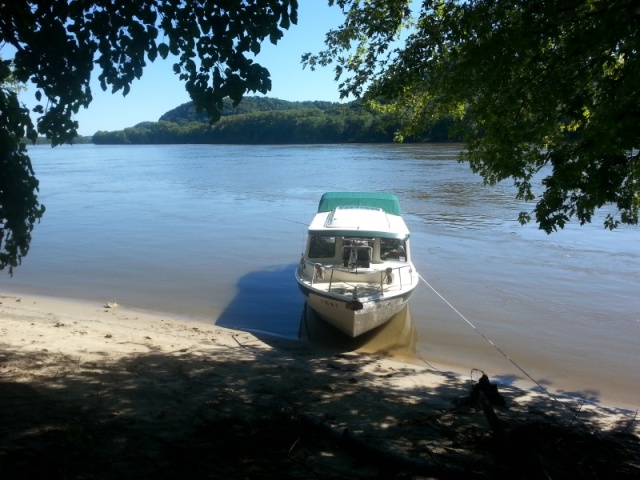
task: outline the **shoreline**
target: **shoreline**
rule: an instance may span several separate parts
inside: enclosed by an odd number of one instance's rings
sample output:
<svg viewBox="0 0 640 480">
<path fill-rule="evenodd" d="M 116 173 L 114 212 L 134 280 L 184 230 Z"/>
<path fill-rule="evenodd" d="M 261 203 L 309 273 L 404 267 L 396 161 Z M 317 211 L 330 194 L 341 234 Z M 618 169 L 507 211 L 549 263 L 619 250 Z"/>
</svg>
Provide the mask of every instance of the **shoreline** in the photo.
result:
<svg viewBox="0 0 640 480">
<path fill-rule="evenodd" d="M 314 319 L 314 334 L 318 334 L 313 339 L 297 337 L 287 335 L 281 336 L 268 331 L 244 330 L 262 338 L 271 338 L 301 343 L 310 347 L 332 351 L 346 351 L 382 354 L 390 359 L 430 368 L 435 371 L 452 372 L 468 381 L 472 373 L 482 370 L 496 381 L 525 390 L 537 390 L 546 389 L 550 395 L 558 398 L 633 411 L 640 409 L 640 403 L 634 401 L 632 392 L 638 389 L 625 390 L 622 382 L 604 384 L 596 383 L 588 375 L 588 370 L 575 377 L 564 374 L 551 379 L 537 367 L 535 361 L 511 363 L 511 356 L 502 353 L 502 349 L 494 346 L 492 342 L 474 336 L 478 350 L 484 349 L 485 353 L 475 358 L 454 358 L 451 353 L 440 351 L 431 357 L 423 352 L 416 350 L 415 345 L 407 345 L 417 339 L 407 338 L 406 324 L 401 323 L 392 327 L 391 322 L 384 327 L 385 331 L 375 335 L 371 342 L 358 343 L 349 338 L 341 338 L 332 331 L 328 333 L 324 322 Z M 62 302 L 72 310 L 74 304 L 84 304 L 88 306 L 105 305 L 96 295 L 79 298 L 72 298 L 53 292 L 41 293 L 28 287 L 5 285 L 0 293 L 0 300 L 3 295 Z M 206 311 L 207 319 L 198 311 L 179 313 L 179 307 L 169 311 L 152 309 L 146 306 L 133 307 L 123 304 L 121 308 L 153 317 L 164 317 L 213 326 L 225 309 Z M 527 374 L 532 374 L 533 380 L 526 378 Z M 397 344 L 394 339 L 403 337 Z M 233 330 L 235 326 L 224 327 Z M 537 380 L 542 387 L 536 385 Z"/>
<path fill-rule="evenodd" d="M 481 374 L 474 377 L 367 352 L 341 352 L 306 342 L 268 337 L 165 314 L 132 309 L 120 305 L 13 294 L 0 296 L 0 467 L 7 479 L 22 478 L 50 469 L 52 478 L 206 478 L 214 467 L 218 478 L 284 478 L 283 471 L 298 479 L 312 472 L 322 472 L 322 478 L 365 478 L 406 479 L 406 469 L 423 468 L 454 469 L 486 473 L 486 478 L 509 477 L 525 468 L 520 457 L 506 462 L 501 447 L 495 452 L 496 432 L 485 409 L 469 401 Z M 633 411 L 562 398 L 562 406 L 538 391 L 496 384 L 505 405 L 492 407 L 498 421 L 512 437 L 540 443 L 525 446 L 548 458 L 562 452 L 563 470 L 575 468 L 575 455 L 604 466 L 613 460 L 619 472 L 635 471 L 640 452 L 640 426 Z M 368 447 L 366 460 L 354 455 L 353 444 L 345 445 L 346 431 L 358 447 Z M 390 474 L 387 462 L 398 462 L 398 472 Z M 585 451 L 585 439 L 600 439 Z M 609 478 L 610 465 L 600 478 Z M 377 458 L 384 451 L 384 463 Z"/>
<path fill-rule="evenodd" d="M 211 342 L 229 347 L 238 346 L 238 338 L 251 338 L 253 343 L 261 348 L 277 349 L 279 345 L 296 348 L 313 350 L 328 355 L 345 353 L 343 349 L 303 340 L 295 340 L 218 326 L 197 317 L 128 307 L 109 300 L 102 303 L 88 300 L 12 292 L 8 294 L 0 294 L 0 316 L 3 320 L 12 315 L 19 317 L 21 321 L 31 318 L 40 322 L 50 322 L 62 326 L 62 320 L 72 320 L 74 325 L 83 322 L 99 331 L 111 330 L 126 333 L 128 339 L 139 333 L 146 341 L 151 338 L 144 332 L 150 332 L 180 338 L 179 332 L 189 332 L 186 338 L 197 344 L 199 339 L 190 332 L 206 331 L 215 337 Z M 482 372 L 476 369 L 467 372 L 462 367 L 443 363 L 429 362 L 403 349 L 400 353 L 392 354 L 374 345 L 373 350 L 369 345 L 346 353 L 356 355 L 374 355 L 380 361 L 399 368 L 410 366 L 422 371 L 454 377 L 462 384 L 470 385 L 478 379 L 473 377 L 474 371 L 479 377 Z M 607 410 L 615 410 L 629 414 L 637 410 L 636 406 L 607 402 L 605 397 L 598 401 L 562 394 L 550 389 L 544 392 L 533 382 L 527 379 L 519 379 L 503 386 L 521 391 L 524 399 L 540 396 L 559 401 L 576 402 Z M 112 355 L 126 355 L 144 351 L 143 344 L 138 347 L 123 348 L 124 342 L 106 343 L 101 347 L 113 350 Z M 62 341 L 62 348 L 80 348 L 77 342 L 72 341 L 68 335 L 54 335 L 49 341 Z M 5 328 L 0 331 L 0 344 L 13 345 L 16 337 Z M 30 339 L 32 346 L 39 343 L 32 335 L 23 330 L 22 335 Z M 166 327 L 174 333 L 163 333 L 161 327 Z M 85 347 L 84 351 L 90 356 L 90 349 Z M 491 371 L 486 374 L 491 378 Z M 80 335 L 85 334 L 79 329 Z"/>
</svg>

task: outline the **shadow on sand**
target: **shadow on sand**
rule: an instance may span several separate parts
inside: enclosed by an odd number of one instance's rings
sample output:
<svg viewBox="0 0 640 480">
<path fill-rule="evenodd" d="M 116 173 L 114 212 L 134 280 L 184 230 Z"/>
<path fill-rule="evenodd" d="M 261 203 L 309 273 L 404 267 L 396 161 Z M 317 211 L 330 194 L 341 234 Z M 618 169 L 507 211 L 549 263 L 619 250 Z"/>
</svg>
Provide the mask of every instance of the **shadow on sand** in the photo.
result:
<svg viewBox="0 0 640 480">
<path fill-rule="evenodd" d="M 536 404 L 536 413 L 517 404 L 518 391 L 510 388 L 502 390 L 508 404 L 498 411 L 509 441 L 492 435 L 481 409 L 453 402 L 468 395 L 468 386 L 452 375 L 437 372 L 438 382 L 428 386 L 421 382 L 421 372 L 409 366 L 384 367 L 376 355 L 328 354 L 283 339 L 266 347 L 244 333 L 237 336 L 237 346 L 217 347 L 212 332 L 199 331 L 203 338 L 191 347 L 169 351 L 150 346 L 148 350 L 115 358 L 105 349 L 102 361 L 89 362 L 53 351 L 24 352 L 19 346 L 0 345 L 0 365 L 4 371 L 0 383 L 0 476 L 4 479 L 205 479 L 288 478 L 408 480 L 415 477 L 415 466 L 434 465 L 451 475 L 436 478 L 604 479 L 609 478 L 638 479 L 640 451 L 636 437 L 595 434 L 574 424 L 572 418 L 551 413 L 556 407 L 549 401 Z M 356 455 L 324 434 L 325 429 L 313 429 L 300 420 L 311 416 L 336 431 L 375 447 L 380 454 Z M 408 461 L 399 464 L 388 459 L 399 457 Z M 583 412 L 581 417 L 588 422 L 591 412 Z M 391 386 L 400 380 L 402 388 Z"/>
<path fill-rule="evenodd" d="M 488 427 L 483 409 L 464 401 L 472 386 L 452 373 L 427 371 L 408 363 L 384 362 L 381 357 L 411 351 L 416 341 L 408 308 L 382 328 L 354 341 L 338 335 L 306 309 L 292 279 L 293 266 L 246 275 L 238 284 L 239 293 L 220 318 L 219 325 L 258 333 L 264 340 L 244 332 L 232 332 L 229 343 L 221 343 L 214 328 L 175 328 L 167 333 L 170 342 L 112 339 L 87 362 L 81 354 L 61 351 L 62 344 L 28 351 L 19 343 L 0 343 L 0 476 L 3 480 L 42 478 L 57 479 L 280 479 L 287 478 L 404 480 L 429 477 L 423 467 L 435 467 L 444 474 L 436 478 L 604 479 L 608 478 L 639 479 L 640 446 L 626 419 L 606 434 L 586 425 L 600 414 L 573 401 L 568 408 L 580 414 L 581 422 L 546 398 L 537 399 L 534 410 L 520 403 L 524 393 L 510 385 L 500 389 L 507 403 L 496 410 L 503 428 L 499 436 Z M 366 456 L 344 447 L 347 436 L 372 448 Z M 129 342 L 140 350 L 118 355 L 119 345 Z M 71 326 L 68 335 L 79 334 Z M 358 354 L 346 353 L 357 346 Z M 98 335 L 89 329 L 81 334 Z M 307 419 L 317 419 L 318 428 Z"/>
</svg>

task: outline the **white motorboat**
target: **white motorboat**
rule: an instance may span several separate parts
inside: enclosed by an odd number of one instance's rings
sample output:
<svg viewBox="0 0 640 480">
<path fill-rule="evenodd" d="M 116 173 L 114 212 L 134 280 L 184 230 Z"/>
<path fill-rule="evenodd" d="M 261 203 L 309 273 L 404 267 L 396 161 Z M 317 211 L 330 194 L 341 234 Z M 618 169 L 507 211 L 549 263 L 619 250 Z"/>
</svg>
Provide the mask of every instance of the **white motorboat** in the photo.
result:
<svg viewBox="0 0 640 480">
<path fill-rule="evenodd" d="M 328 192 L 322 196 L 316 213 L 308 229 L 308 236 L 305 249 L 295 274 L 298 285 L 310 307 L 326 322 L 352 337 L 356 337 L 385 323 L 405 307 L 419 281 L 419 277 L 411 260 L 410 233 L 400 213 L 400 206 L 396 196 L 388 193 L 358 192 Z"/>
</svg>

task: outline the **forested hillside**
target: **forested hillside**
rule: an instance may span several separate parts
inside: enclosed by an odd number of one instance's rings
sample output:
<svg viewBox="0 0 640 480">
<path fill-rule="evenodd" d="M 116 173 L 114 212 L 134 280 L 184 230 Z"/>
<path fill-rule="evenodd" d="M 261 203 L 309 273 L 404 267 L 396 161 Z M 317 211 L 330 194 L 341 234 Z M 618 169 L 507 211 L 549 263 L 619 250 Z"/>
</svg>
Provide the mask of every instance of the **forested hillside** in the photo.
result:
<svg viewBox="0 0 640 480">
<path fill-rule="evenodd" d="M 316 101 L 293 102 L 267 97 L 255 97 L 246 97 L 238 106 L 234 108 L 231 101 L 227 98 L 223 103 L 223 109 L 221 113 L 223 117 L 263 112 L 271 112 L 310 109 L 313 110 L 326 110 L 331 108 L 340 106 L 341 104 L 332 102 Z M 169 111 L 160 117 L 159 121 L 167 121 L 182 124 L 193 122 L 195 121 L 208 123 L 208 117 L 205 112 L 197 113 L 195 108 L 193 102 L 188 102 L 177 107 Z"/>
<path fill-rule="evenodd" d="M 344 104 L 318 101 L 292 102 L 266 97 L 246 97 L 236 109 L 226 99 L 221 120 L 210 126 L 206 114 L 197 112 L 192 102 L 186 103 L 162 115 L 158 122 L 145 122 L 123 130 L 110 132 L 100 131 L 93 135 L 93 143 L 98 144 L 296 144 L 315 143 L 379 143 L 392 142 L 397 126 L 383 115 L 366 108 L 359 102 Z M 410 142 L 445 142 L 450 140 L 448 133 L 449 122 L 445 121 L 427 128 L 420 137 L 405 139 Z"/>
</svg>

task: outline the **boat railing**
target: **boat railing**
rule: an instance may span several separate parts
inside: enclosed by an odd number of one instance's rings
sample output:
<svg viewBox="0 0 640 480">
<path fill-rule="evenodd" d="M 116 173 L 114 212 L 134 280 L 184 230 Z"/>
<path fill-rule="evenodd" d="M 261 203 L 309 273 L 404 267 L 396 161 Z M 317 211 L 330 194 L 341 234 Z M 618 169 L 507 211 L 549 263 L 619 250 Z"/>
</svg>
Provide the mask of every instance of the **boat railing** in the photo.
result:
<svg viewBox="0 0 640 480">
<path fill-rule="evenodd" d="M 351 274 L 374 275 L 378 272 L 379 276 L 373 281 L 358 281 L 359 284 L 365 283 L 375 287 L 381 293 L 396 288 L 402 289 L 405 284 L 410 285 L 412 282 L 412 267 L 410 264 L 391 267 L 387 267 L 383 269 L 369 268 L 348 268 L 341 265 L 337 266 L 325 265 L 312 261 L 301 259 L 300 267 L 305 269 L 310 268 L 313 272 L 309 275 L 311 287 L 316 283 L 328 283 L 328 291 L 331 291 L 334 281 L 347 282 L 353 282 L 353 279 L 335 279 L 335 272 Z M 409 276 L 408 282 L 404 277 Z"/>
</svg>

